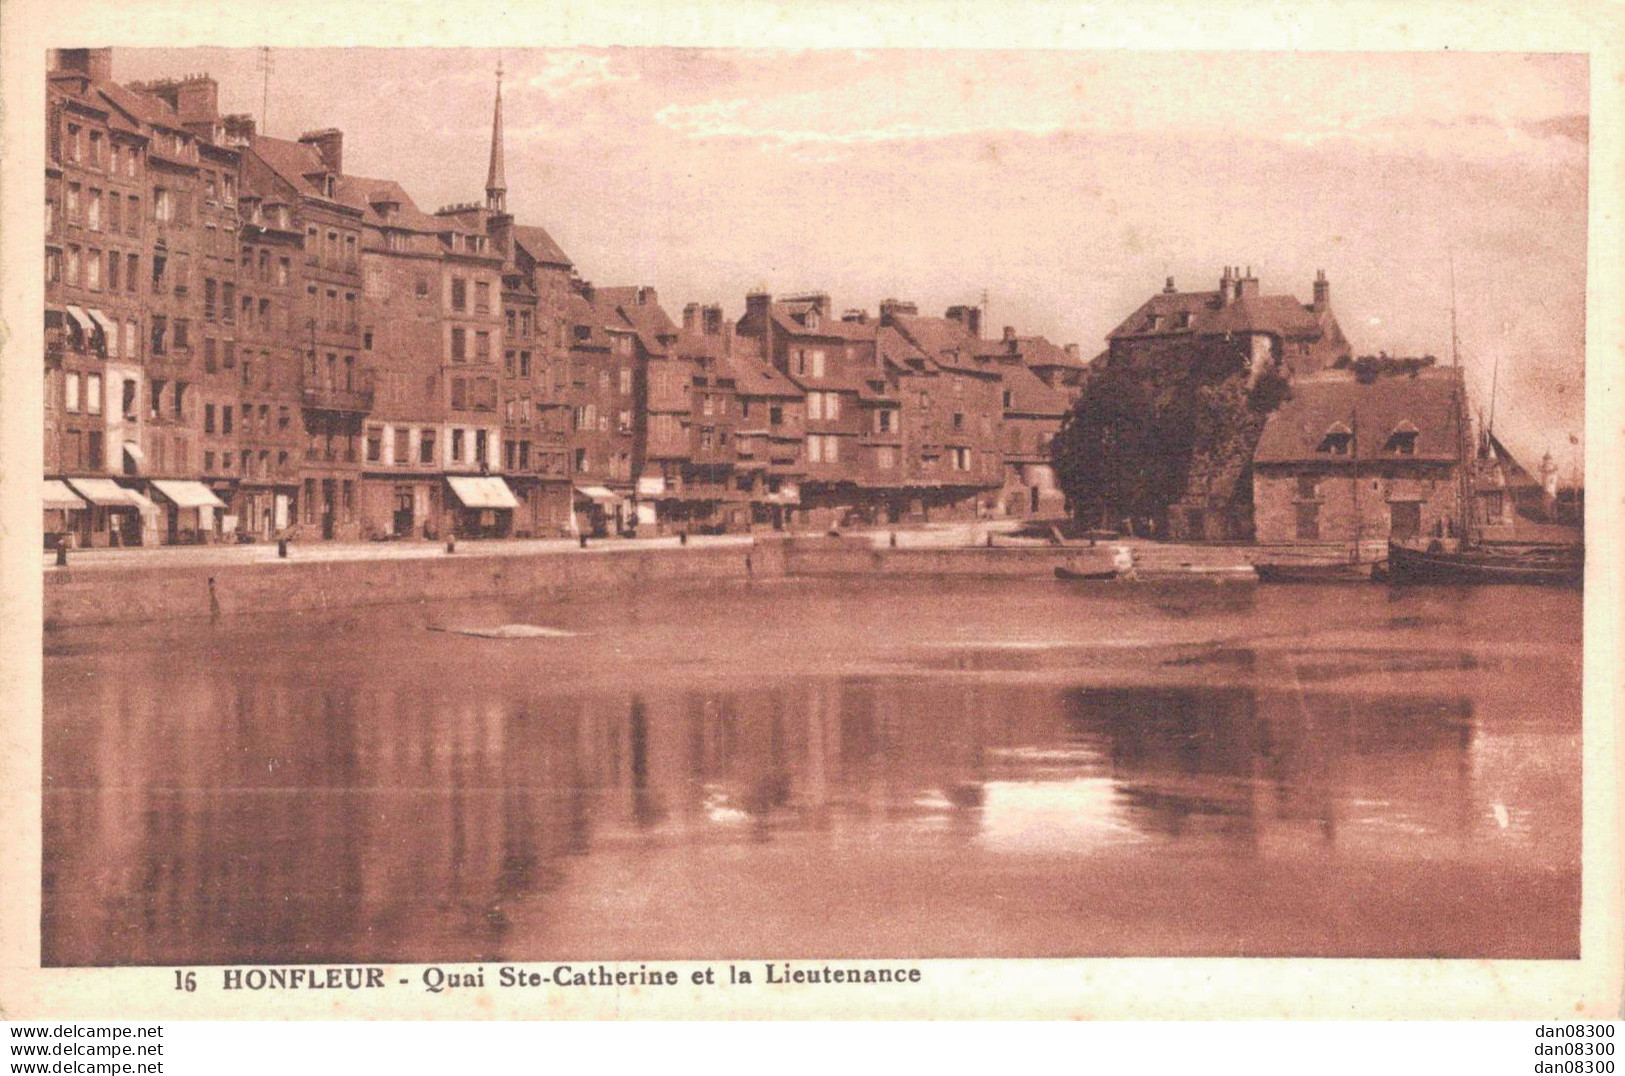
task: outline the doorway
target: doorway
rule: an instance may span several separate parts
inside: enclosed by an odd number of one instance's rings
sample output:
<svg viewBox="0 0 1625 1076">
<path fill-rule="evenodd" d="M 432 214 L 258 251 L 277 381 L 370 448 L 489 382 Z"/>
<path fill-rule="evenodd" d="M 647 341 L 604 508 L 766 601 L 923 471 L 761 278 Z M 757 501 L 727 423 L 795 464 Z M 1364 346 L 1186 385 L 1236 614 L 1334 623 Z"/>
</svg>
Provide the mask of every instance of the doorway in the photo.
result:
<svg viewBox="0 0 1625 1076">
<path fill-rule="evenodd" d="M 1391 527 L 1390 536 L 1398 541 L 1414 538 L 1420 533 L 1420 502 L 1408 501 L 1390 503 Z"/>
<path fill-rule="evenodd" d="M 393 517 L 393 533 L 398 537 L 407 537 L 412 534 L 414 525 L 414 491 L 412 486 L 396 487 L 395 498 L 395 507 Z"/>
</svg>

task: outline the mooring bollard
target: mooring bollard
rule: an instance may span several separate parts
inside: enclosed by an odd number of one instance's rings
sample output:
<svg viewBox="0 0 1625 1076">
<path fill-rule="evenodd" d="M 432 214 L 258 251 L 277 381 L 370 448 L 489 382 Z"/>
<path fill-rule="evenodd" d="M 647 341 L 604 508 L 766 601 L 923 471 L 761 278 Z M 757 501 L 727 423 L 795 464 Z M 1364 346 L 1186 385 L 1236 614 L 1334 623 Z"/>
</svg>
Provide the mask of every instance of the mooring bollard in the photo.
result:
<svg viewBox="0 0 1625 1076">
<path fill-rule="evenodd" d="M 679 533 L 679 542 L 680 546 L 686 546 L 688 543 L 688 534 L 685 530 Z"/>
<path fill-rule="evenodd" d="M 288 541 L 285 537 L 278 539 L 277 548 L 279 558 L 286 559 L 289 555 L 289 546 Z"/>
<path fill-rule="evenodd" d="M 56 555 L 55 562 L 58 567 L 68 567 L 68 548 L 64 541 L 56 546 Z"/>
<path fill-rule="evenodd" d="M 891 532 L 889 538 L 889 544 L 891 548 L 898 548 L 898 538 L 896 532 Z"/>
<path fill-rule="evenodd" d="M 455 538 L 449 538 L 446 543 L 445 550 L 447 554 L 454 554 L 456 550 L 455 545 Z"/>
</svg>

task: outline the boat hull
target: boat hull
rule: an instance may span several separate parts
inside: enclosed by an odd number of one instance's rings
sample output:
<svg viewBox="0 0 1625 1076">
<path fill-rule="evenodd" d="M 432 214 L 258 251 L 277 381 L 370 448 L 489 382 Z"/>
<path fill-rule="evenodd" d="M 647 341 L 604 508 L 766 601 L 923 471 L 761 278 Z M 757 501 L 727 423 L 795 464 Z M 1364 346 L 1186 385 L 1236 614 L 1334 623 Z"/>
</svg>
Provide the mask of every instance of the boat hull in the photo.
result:
<svg viewBox="0 0 1625 1076">
<path fill-rule="evenodd" d="M 1539 557 L 1507 553 L 1426 551 L 1391 544 L 1388 559 L 1390 581 L 1396 584 L 1506 584 L 1579 586 L 1583 579 L 1583 556 L 1577 552 L 1571 555 Z"/>
<path fill-rule="evenodd" d="M 1374 564 L 1366 563 L 1305 564 L 1265 563 L 1254 564 L 1254 569 L 1260 582 L 1276 584 L 1295 583 L 1370 583 L 1374 577 Z"/>
</svg>

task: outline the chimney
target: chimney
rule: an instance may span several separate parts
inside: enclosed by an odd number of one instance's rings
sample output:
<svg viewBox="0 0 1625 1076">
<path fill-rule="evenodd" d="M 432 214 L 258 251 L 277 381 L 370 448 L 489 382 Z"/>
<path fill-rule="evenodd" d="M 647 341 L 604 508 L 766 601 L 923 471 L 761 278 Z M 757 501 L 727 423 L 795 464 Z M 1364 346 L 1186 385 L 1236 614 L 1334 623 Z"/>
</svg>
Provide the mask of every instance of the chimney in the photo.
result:
<svg viewBox="0 0 1625 1076">
<path fill-rule="evenodd" d="M 917 304 L 893 299 L 884 299 L 880 305 L 880 321 L 882 325 L 890 324 L 897 316 L 917 316 L 918 312 Z"/>
<path fill-rule="evenodd" d="M 1259 294 L 1259 284 L 1257 279 L 1253 274 L 1250 266 L 1247 266 L 1246 275 L 1236 281 L 1236 300 L 1256 299 Z"/>
<path fill-rule="evenodd" d="M 1173 275 L 1166 278 L 1165 286 L 1163 290 L 1164 294 L 1172 294 L 1176 293 L 1175 281 Z"/>
<path fill-rule="evenodd" d="M 211 133 L 219 118 L 218 95 L 218 82 L 206 74 L 186 78 L 179 83 L 176 94 L 176 110 L 182 123 L 190 129 L 198 128 Z"/>
<path fill-rule="evenodd" d="M 746 295 L 746 317 L 756 320 L 761 320 L 765 326 L 770 317 L 772 298 L 771 294 L 765 291 L 755 291 Z"/>
<path fill-rule="evenodd" d="M 857 308 L 852 308 L 843 312 L 841 320 L 846 323 L 861 324 L 868 324 L 869 320 L 869 315 L 865 309 Z"/>
<path fill-rule="evenodd" d="M 94 81 L 111 81 L 112 77 L 111 67 L 112 50 L 108 47 L 100 48 L 73 48 L 56 50 L 53 70 L 84 75 Z"/>
<path fill-rule="evenodd" d="M 700 303 L 683 303 L 683 331 L 687 333 L 696 333 L 700 331 Z"/>
<path fill-rule="evenodd" d="M 318 154 L 326 170 L 335 174 L 342 174 L 342 132 L 336 128 L 327 128 L 301 134 L 298 140 L 301 144 L 312 146 Z"/>
<path fill-rule="evenodd" d="M 1220 286 L 1220 296 L 1221 306 L 1229 306 L 1235 299 L 1234 279 L 1230 266 L 1226 266 L 1221 277 Z"/>
<path fill-rule="evenodd" d="M 656 289 L 649 286 L 638 286 L 635 292 L 635 302 L 638 307 L 656 305 L 658 301 Z"/>
<path fill-rule="evenodd" d="M 1329 307 L 1329 283 L 1323 270 L 1318 270 L 1313 286 L 1313 299 L 1312 310 L 1317 313 L 1326 311 Z"/>
<path fill-rule="evenodd" d="M 704 335 L 716 336 L 722 334 L 725 321 L 721 304 L 711 304 L 702 308 L 701 313 Z"/>
</svg>

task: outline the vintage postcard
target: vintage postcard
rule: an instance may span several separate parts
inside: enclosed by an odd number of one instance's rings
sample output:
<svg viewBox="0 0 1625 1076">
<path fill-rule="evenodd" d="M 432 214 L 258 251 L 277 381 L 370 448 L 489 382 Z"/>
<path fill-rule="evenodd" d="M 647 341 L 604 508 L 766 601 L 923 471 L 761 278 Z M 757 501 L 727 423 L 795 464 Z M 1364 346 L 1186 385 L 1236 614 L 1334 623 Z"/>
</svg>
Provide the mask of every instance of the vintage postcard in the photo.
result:
<svg viewBox="0 0 1625 1076">
<path fill-rule="evenodd" d="M 1621 958 L 1617 767 L 1620 492 L 1621 26 L 1618 8 L 1238 7 L 1222 28 L 1197 4 L 1127 15 L 1045 7 L 658 7 L 333 4 L 261 11 L 171 4 L 7 5 L 4 14 L 5 899 L 0 1008 L 7 1017 L 1413 1016 L 1558 1018 L 1618 1016 Z"/>
</svg>

